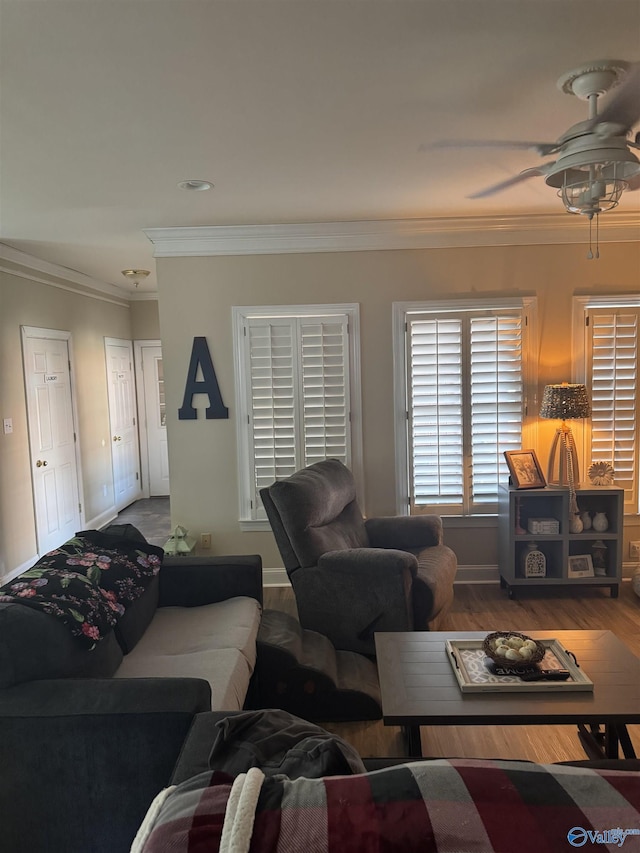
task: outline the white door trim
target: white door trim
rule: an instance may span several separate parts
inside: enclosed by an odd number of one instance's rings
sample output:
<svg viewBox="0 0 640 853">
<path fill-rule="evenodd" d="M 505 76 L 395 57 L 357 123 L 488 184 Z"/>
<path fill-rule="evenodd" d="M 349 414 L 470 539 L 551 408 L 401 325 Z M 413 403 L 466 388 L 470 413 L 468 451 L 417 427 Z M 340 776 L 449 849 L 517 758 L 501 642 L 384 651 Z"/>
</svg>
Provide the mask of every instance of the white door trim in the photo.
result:
<svg viewBox="0 0 640 853">
<path fill-rule="evenodd" d="M 51 329 L 21 325 L 23 368 L 23 380 L 25 384 L 25 403 L 27 403 L 28 391 L 26 381 L 24 358 L 26 351 L 26 339 L 31 338 L 65 340 L 67 344 L 70 366 L 69 375 L 71 390 L 71 407 L 75 437 L 74 448 L 78 497 L 80 508 L 80 525 L 83 529 L 86 524 L 82 466 L 81 462 L 80 445 L 79 419 L 76 405 L 77 395 L 75 376 L 75 361 L 72 336 L 71 332 L 57 329 Z M 31 477 L 34 518 L 34 528 L 36 536 L 36 543 L 38 543 L 38 534 L 35 501 L 35 495 L 33 491 L 33 480 Z M 31 443 L 29 440 L 29 448 L 30 466 L 33 465 Z M 38 546 L 38 557 L 42 556 Z"/>
<path fill-rule="evenodd" d="M 162 348 L 162 341 L 156 338 L 133 341 L 133 358 L 136 381 L 136 390 L 138 409 L 138 433 L 140 441 L 140 474 L 143 497 L 147 498 L 151 497 L 151 472 L 149 462 L 149 428 L 147 418 L 147 402 L 145 388 L 144 363 L 144 350 Z"/>
<path fill-rule="evenodd" d="M 144 388 L 144 378 L 142 368 L 143 349 L 147 347 L 162 347 L 162 342 L 158 339 L 143 339 L 133 341 L 134 351 L 134 366 L 136 386 L 138 417 L 139 448 L 140 454 L 142 498 L 150 498 L 150 475 L 148 459 L 148 445 Z M 141 421 L 144 415 L 144 427 Z"/>
</svg>

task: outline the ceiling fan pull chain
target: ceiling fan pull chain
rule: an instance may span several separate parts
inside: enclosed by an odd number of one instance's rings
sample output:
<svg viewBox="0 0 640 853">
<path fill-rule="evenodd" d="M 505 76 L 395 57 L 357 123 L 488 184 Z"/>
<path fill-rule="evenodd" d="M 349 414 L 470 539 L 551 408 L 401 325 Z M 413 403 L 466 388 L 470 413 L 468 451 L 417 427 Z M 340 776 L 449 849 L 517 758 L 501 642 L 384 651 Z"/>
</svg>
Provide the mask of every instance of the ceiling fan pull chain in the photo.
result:
<svg viewBox="0 0 640 853">
<path fill-rule="evenodd" d="M 596 251 L 595 256 L 597 260 L 599 257 L 599 216 L 600 215 L 596 214 Z"/>
<path fill-rule="evenodd" d="M 589 217 L 589 249 L 587 257 L 589 259 L 593 259 L 592 244 L 592 217 Z"/>
</svg>

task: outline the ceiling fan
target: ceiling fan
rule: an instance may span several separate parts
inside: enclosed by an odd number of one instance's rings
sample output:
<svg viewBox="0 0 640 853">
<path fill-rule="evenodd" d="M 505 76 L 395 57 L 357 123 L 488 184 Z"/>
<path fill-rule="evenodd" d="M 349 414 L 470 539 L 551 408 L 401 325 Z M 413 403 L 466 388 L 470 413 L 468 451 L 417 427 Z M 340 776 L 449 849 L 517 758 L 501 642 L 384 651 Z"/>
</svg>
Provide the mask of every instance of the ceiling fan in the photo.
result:
<svg viewBox="0 0 640 853">
<path fill-rule="evenodd" d="M 499 141 L 447 140 L 421 146 L 421 150 L 437 147 L 476 147 L 481 146 L 532 149 L 542 156 L 556 155 L 556 159 L 525 169 L 517 175 L 472 194 L 469 198 L 483 198 L 502 191 L 532 177 L 541 176 L 547 185 L 554 187 L 569 212 L 583 214 L 590 219 L 616 206 L 623 191 L 630 189 L 640 189 L 640 160 L 630 149 L 640 149 L 640 132 L 633 141 L 627 138 L 633 126 L 640 118 L 640 63 L 633 64 L 619 60 L 601 60 L 586 64 L 563 75 L 557 82 L 558 89 L 588 102 L 589 118 L 572 126 L 554 142 L 520 141 Z M 601 112 L 597 108 L 598 98 L 615 87 L 615 91 Z"/>
</svg>

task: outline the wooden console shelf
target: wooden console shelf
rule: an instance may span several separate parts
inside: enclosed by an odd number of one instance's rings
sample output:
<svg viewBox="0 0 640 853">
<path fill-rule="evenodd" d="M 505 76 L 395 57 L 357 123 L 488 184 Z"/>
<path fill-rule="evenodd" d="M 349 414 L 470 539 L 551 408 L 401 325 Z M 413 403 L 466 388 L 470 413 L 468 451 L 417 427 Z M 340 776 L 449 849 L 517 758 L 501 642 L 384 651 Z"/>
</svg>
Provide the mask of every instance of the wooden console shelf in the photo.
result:
<svg viewBox="0 0 640 853">
<path fill-rule="evenodd" d="M 510 486 L 500 488 L 499 501 L 499 566 L 501 587 L 507 590 L 510 598 L 518 587 L 553 586 L 608 586 L 612 597 L 617 597 L 622 577 L 623 516 L 623 490 L 618 487 L 604 487 L 592 486 L 575 490 L 580 512 L 605 513 L 608 521 L 607 531 L 599 532 L 592 528 L 579 533 L 569 533 L 569 490 L 565 487 L 547 487 L 539 489 L 516 489 Z M 604 544 L 605 573 L 591 577 L 572 577 L 569 573 L 569 558 L 582 555 L 595 555 L 594 546 L 599 540 Z M 530 542 L 534 542 L 546 558 L 546 575 L 541 577 L 526 577 L 523 562 Z M 538 518 L 558 520 L 558 533 L 529 533 L 529 520 Z"/>
</svg>

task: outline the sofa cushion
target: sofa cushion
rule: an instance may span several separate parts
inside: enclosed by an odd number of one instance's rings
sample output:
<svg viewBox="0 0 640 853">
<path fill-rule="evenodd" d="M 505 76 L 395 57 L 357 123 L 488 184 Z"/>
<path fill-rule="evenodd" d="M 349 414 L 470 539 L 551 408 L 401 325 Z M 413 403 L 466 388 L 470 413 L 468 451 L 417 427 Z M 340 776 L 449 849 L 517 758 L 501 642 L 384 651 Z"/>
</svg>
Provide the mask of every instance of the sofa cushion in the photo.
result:
<svg viewBox="0 0 640 853">
<path fill-rule="evenodd" d="M 31 680 L 63 678 L 108 677 L 113 675 L 122 661 L 122 652 L 112 630 L 90 649 L 81 646 L 61 621 L 48 614 L 17 604 L 0 603 L 0 689 Z"/>
<path fill-rule="evenodd" d="M 219 851 L 222 834 L 251 838 L 251 853 L 295 853 L 309 849 L 320 853 L 385 850 L 389 853 L 429 853 L 452 851 L 556 851 L 570 849 L 569 833 L 583 844 L 589 839 L 586 830 L 636 833 L 640 825 L 640 787 L 636 773 L 509 761 L 466 759 L 413 762 L 361 775 L 290 779 L 280 776 L 262 778 L 256 767 L 233 782 L 234 798 L 239 796 L 242 809 L 228 808 L 233 778 L 218 772 L 200 774 L 157 796 L 132 847 L 132 853 L 168 853 L 173 850 L 188 850 L 195 820 L 198 828 L 198 850 Z M 259 792 L 250 797 L 254 781 Z"/>
<path fill-rule="evenodd" d="M 213 709 L 236 710 L 242 708 L 256 660 L 256 638 L 260 620 L 261 608 L 256 600 L 246 597 L 238 597 L 196 608 L 166 607 L 158 609 L 149 627 L 134 649 L 125 657 L 115 677 L 189 676 L 206 679 L 211 684 Z"/>
<path fill-rule="evenodd" d="M 320 556 L 328 551 L 367 547 L 369 543 L 364 521 L 356 499 L 355 484 L 352 472 L 337 459 L 327 459 L 312 465 L 295 473 L 287 479 L 275 482 L 269 489 L 269 494 L 282 522 L 301 567 L 315 566 Z"/>
</svg>

